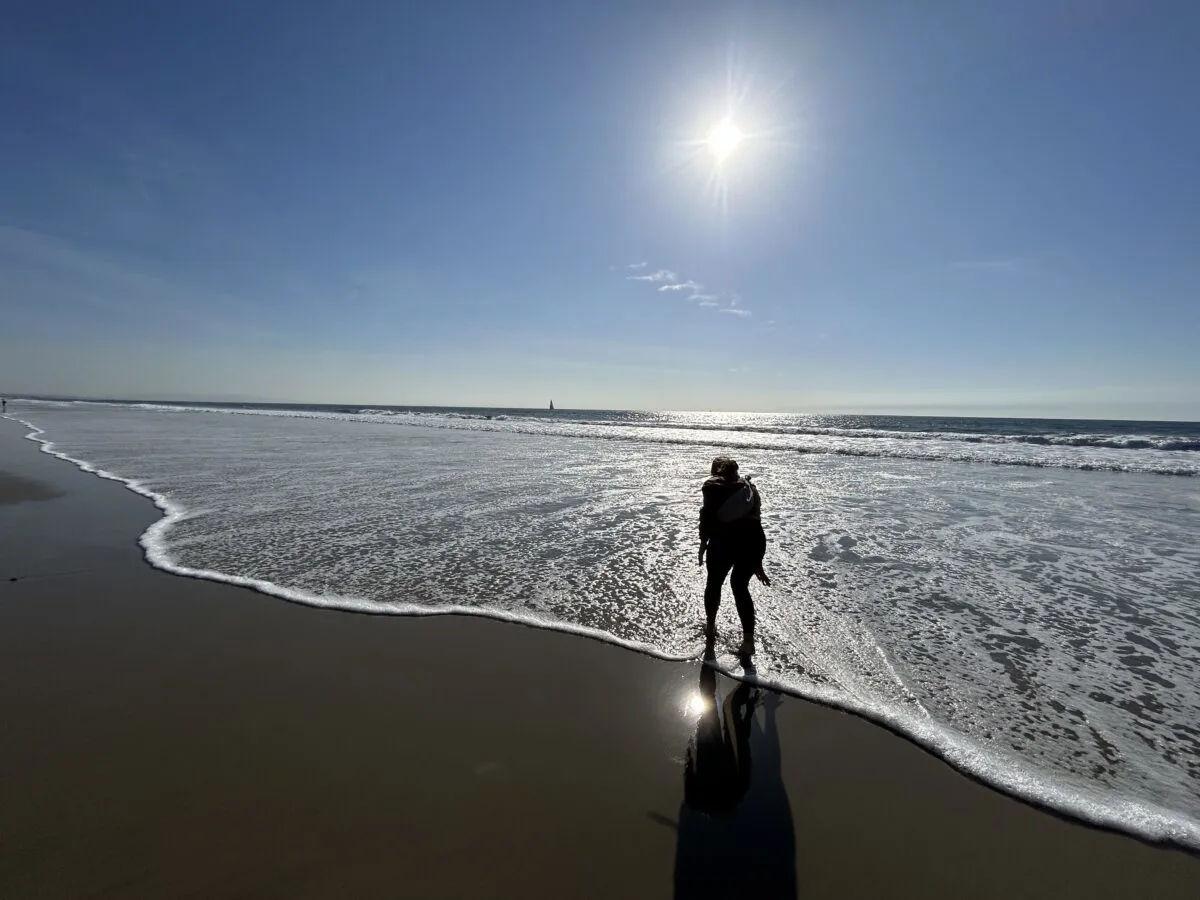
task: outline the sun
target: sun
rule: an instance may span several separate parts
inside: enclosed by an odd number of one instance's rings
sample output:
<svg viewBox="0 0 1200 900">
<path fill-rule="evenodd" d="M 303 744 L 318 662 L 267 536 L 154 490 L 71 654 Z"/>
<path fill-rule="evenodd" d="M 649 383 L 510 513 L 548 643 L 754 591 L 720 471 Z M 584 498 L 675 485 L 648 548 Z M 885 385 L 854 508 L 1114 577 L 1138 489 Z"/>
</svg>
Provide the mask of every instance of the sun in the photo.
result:
<svg viewBox="0 0 1200 900">
<path fill-rule="evenodd" d="M 725 118 L 709 133 L 706 139 L 706 144 L 718 163 L 723 162 L 733 153 L 744 139 L 744 134 L 729 118 Z"/>
</svg>

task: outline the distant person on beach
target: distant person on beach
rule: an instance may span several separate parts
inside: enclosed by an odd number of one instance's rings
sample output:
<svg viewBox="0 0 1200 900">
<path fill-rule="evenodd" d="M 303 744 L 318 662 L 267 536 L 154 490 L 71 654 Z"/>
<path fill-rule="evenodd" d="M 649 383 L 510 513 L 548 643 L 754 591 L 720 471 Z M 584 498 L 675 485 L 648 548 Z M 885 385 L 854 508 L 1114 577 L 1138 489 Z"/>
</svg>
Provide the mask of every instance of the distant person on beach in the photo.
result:
<svg viewBox="0 0 1200 900">
<path fill-rule="evenodd" d="M 0 402 L 0 414 L 6 414 L 7 408 L 7 399 L 2 399 Z"/>
<path fill-rule="evenodd" d="M 766 544 L 761 518 L 761 500 L 757 489 L 747 477 L 739 477 L 737 461 L 727 456 L 719 456 L 712 461 L 711 475 L 702 486 L 703 501 L 699 519 L 699 562 L 703 566 L 707 552 L 707 582 L 705 591 L 706 641 L 710 646 L 716 639 L 715 619 L 719 608 L 724 581 L 731 571 L 730 583 L 743 632 L 742 655 L 748 656 L 754 653 L 755 614 L 749 587 L 750 578 L 755 575 L 765 585 L 771 584 L 762 567 Z"/>
</svg>

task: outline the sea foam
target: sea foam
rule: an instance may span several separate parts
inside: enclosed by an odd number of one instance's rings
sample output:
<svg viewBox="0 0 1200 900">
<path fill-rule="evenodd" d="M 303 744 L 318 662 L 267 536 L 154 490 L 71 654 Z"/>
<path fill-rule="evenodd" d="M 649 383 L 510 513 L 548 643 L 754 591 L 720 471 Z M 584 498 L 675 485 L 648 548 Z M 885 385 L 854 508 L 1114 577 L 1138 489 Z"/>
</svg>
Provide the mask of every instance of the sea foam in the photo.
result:
<svg viewBox="0 0 1200 900">
<path fill-rule="evenodd" d="M 774 447 L 738 453 L 763 491 L 774 588 L 759 593 L 758 682 L 867 716 L 918 742 L 963 770 L 1011 793 L 1103 825 L 1199 849 L 1200 697 L 1194 672 L 1200 644 L 1195 584 L 1197 499 L 1171 489 L 1172 480 L 1133 474 L 980 466 L 945 460 L 800 454 Z M 694 565 L 696 491 L 707 456 L 728 443 L 681 443 L 491 427 L 496 420 L 410 415 L 403 429 L 365 413 L 184 412 L 172 407 L 22 406 L 22 416 L 44 450 L 150 497 L 165 514 L 140 539 L 149 562 L 168 571 L 245 586 L 295 602 L 379 614 L 472 614 L 582 634 L 671 660 L 697 658 L 702 574 Z M 728 603 L 719 624 L 731 640 L 738 632 Z"/>
</svg>

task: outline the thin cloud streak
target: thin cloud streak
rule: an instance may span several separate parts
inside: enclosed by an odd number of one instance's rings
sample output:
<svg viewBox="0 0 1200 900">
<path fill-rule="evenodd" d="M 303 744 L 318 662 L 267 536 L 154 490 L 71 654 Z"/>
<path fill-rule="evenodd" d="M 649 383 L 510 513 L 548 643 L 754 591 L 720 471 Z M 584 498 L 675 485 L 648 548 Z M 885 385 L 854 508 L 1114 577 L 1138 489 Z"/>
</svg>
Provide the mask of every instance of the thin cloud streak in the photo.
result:
<svg viewBox="0 0 1200 900">
<path fill-rule="evenodd" d="M 745 318 L 752 316 L 751 311 L 741 308 L 741 296 L 735 291 L 728 291 L 715 294 L 703 293 L 704 285 L 690 279 L 683 279 L 675 271 L 667 269 L 660 269 L 643 275 L 626 275 L 626 280 L 658 284 L 657 291 L 667 293 L 688 291 L 687 301 L 696 303 L 700 308 L 713 309 L 719 312 Z M 728 304 L 722 307 L 723 300 Z"/>
<path fill-rule="evenodd" d="M 674 272 L 670 270 L 661 269 L 647 275 L 627 276 L 627 280 L 654 282 L 659 282 L 676 283 L 678 280 L 678 275 Z"/>
</svg>

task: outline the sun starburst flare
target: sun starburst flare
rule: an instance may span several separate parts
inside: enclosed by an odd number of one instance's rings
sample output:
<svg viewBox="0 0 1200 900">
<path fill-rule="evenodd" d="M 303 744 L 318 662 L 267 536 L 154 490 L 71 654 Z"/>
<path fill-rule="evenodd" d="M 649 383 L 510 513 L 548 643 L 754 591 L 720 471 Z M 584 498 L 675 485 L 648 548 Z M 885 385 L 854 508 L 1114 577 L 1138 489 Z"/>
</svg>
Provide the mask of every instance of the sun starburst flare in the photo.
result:
<svg viewBox="0 0 1200 900">
<path fill-rule="evenodd" d="M 723 96 L 710 94 L 706 104 L 698 92 L 689 113 L 680 115 L 669 127 L 677 136 L 664 145 L 659 175 L 686 171 L 698 177 L 704 195 L 727 223 L 731 196 L 737 192 L 744 206 L 763 200 L 770 192 L 767 183 L 778 179 L 781 166 L 791 164 L 797 155 L 804 155 L 790 73 L 769 74 L 764 62 L 751 67 L 742 63 L 737 47 L 731 46 L 726 59 Z"/>
<path fill-rule="evenodd" d="M 742 142 L 744 138 L 744 134 L 731 119 L 725 118 L 718 123 L 707 136 L 706 143 L 709 150 L 713 155 L 718 163 L 723 163 L 729 158 Z"/>
</svg>

